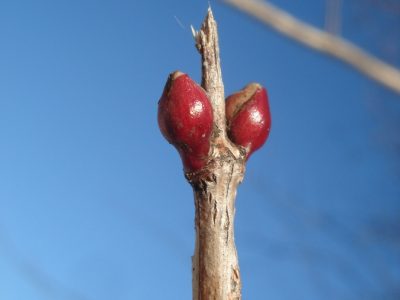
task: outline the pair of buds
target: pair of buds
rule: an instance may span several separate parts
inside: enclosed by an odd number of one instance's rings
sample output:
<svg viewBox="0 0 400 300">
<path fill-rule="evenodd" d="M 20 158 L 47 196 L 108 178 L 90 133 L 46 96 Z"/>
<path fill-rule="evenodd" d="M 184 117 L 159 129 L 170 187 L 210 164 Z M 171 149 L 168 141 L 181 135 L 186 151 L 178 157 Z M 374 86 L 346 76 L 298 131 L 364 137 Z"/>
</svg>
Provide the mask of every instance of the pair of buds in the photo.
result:
<svg viewBox="0 0 400 300">
<path fill-rule="evenodd" d="M 213 112 L 211 104 L 205 91 L 186 74 L 176 71 L 170 75 L 158 104 L 158 123 L 163 136 L 179 151 L 186 172 L 192 172 L 202 169 L 209 161 L 210 144 L 213 128 Z M 265 88 L 256 83 L 251 83 L 240 91 L 227 97 L 225 106 L 228 136 L 232 142 L 244 148 L 247 158 L 264 144 L 269 134 L 271 124 L 271 120 L 267 94 Z"/>
</svg>

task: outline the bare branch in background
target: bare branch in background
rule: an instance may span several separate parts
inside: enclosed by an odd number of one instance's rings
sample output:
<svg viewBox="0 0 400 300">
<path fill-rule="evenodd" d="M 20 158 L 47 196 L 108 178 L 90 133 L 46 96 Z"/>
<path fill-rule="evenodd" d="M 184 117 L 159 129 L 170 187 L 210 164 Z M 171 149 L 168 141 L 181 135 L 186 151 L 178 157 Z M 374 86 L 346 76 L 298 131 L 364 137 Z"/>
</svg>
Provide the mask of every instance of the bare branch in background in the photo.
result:
<svg viewBox="0 0 400 300">
<path fill-rule="evenodd" d="M 15 246 L 0 224 L 0 256 L 5 257 L 8 262 L 14 267 L 16 271 L 20 273 L 26 281 L 31 283 L 45 299 L 60 300 L 90 300 L 78 291 L 66 286 L 65 286 L 48 274 L 37 265 L 27 260 L 19 251 Z"/>
<path fill-rule="evenodd" d="M 327 0 L 326 3 L 325 25 L 325 30 L 330 33 L 334 35 L 340 35 L 341 27 L 341 14 L 342 0 Z"/>
<path fill-rule="evenodd" d="M 235 7 L 240 10 L 245 12 L 261 21 L 282 34 L 302 44 L 320 52 L 330 55 L 352 66 L 362 74 L 367 76 L 375 81 L 397 93 L 400 94 L 400 70 L 384 62 L 351 43 L 343 39 L 316 28 L 304 22 L 297 19 L 293 16 L 269 3 L 257 0 L 222 0 L 222 1 Z"/>
<path fill-rule="evenodd" d="M 399 266 L 392 263 L 387 257 L 394 257 L 399 258 L 400 240 L 397 233 L 400 228 L 400 222 L 394 217 L 399 215 L 395 213 L 391 216 L 378 214 L 361 220 L 357 225 L 349 223 L 349 219 L 325 210 L 320 207 L 306 205 L 297 194 L 293 193 L 286 187 L 275 188 L 278 193 L 273 196 L 269 195 L 265 186 L 266 180 L 260 174 L 251 180 L 253 189 L 263 197 L 268 196 L 268 200 L 256 204 L 257 210 L 265 210 L 265 214 L 273 215 L 278 217 L 285 229 L 292 232 L 292 237 L 286 241 L 272 239 L 266 235 L 257 234 L 253 232 L 246 232 L 246 244 L 254 253 L 258 252 L 266 258 L 271 260 L 291 258 L 299 262 L 308 263 L 309 270 L 319 273 L 318 278 L 311 280 L 318 290 L 317 284 L 325 285 L 320 292 L 325 293 L 327 288 L 332 298 L 321 296 L 322 299 L 395 299 L 399 298 L 374 296 L 386 293 L 396 295 L 400 292 L 398 288 L 399 280 L 394 273 L 399 271 Z M 343 292 L 336 286 L 331 286 L 328 273 L 335 273 L 343 282 L 347 293 L 352 294 L 347 297 L 337 294 Z M 307 235 L 313 237 L 312 241 L 323 238 L 326 242 L 340 245 L 340 251 L 312 243 L 307 239 Z M 372 277 L 375 287 L 368 284 Z M 301 236 L 300 240 L 295 239 Z M 355 255 L 358 259 L 354 260 Z"/>
<path fill-rule="evenodd" d="M 375 5 L 379 6 L 380 8 L 385 10 L 393 14 L 400 14 L 400 2 L 395 0 L 368 0 Z"/>
</svg>

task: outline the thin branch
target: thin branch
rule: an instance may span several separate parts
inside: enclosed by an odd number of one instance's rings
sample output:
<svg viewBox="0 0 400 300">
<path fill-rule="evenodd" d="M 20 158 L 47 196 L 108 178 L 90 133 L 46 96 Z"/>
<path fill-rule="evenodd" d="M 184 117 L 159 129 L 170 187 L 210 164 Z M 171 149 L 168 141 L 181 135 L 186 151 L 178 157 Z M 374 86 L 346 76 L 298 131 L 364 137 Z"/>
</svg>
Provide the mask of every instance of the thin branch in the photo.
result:
<svg viewBox="0 0 400 300">
<path fill-rule="evenodd" d="M 325 24 L 325 30 L 329 33 L 336 36 L 340 35 L 341 27 L 341 16 L 342 0 L 327 0 L 326 3 Z"/>
<path fill-rule="evenodd" d="M 224 90 L 220 65 L 217 26 L 210 8 L 199 32 L 193 31 L 197 47 L 202 57 L 202 85 L 207 93 L 213 109 L 214 122 L 209 164 L 203 169 L 195 173 L 187 173 L 186 177 L 193 187 L 195 202 L 195 218 L 196 240 L 194 255 L 192 259 L 193 275 L 193 300 L 241 300 L 241 284 L 237 253 L 234 240 L 234 222 L 236 190 L 243 178 L 245 166 L 244 154 L 228 140 L 226 133 Z"/>
<path fill-rule="evenodd" d="M 400 70 L 382 61 L 351 43 L 343 39 L 316 28 L 304 22 L 297 19 L 293 16 L 269 3 L 257 0 L 222 0 L 222 1 L 235 7 L 240 10 L 245 12 L 286 36 L 297 41 L 302 44 L 316 50 L 332 56 L 350 65 L 363 74 L 399 94 L 400 94 Z"/>
</svg>

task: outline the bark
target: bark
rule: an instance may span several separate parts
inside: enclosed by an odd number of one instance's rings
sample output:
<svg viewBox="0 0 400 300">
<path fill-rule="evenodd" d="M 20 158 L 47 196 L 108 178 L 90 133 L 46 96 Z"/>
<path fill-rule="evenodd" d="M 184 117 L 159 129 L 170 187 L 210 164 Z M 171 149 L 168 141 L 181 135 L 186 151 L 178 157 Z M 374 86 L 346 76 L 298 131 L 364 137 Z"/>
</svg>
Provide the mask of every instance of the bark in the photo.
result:
<svg viewBox="0 0 400 300">
<path fill-rule="evenodd" d="M 234 223 L 236 190 L 243 178 L 245 167 L 244 151 L 231 143 L 227 137 L 226 130 L 224 90 L 220 65 L 217 26 L 210 8 L 200 31 L 193 31 L 196 42 L 196 46 L 202 57 L 202 85 L 208 95 L 213 108 L 214 123 L 209 162 L 204 169 L 196 173 L 187 173 L 186 177 L 193 187 L 195 202 L 195 218 L 196 240 L 194 256 L 192 257 L 193 277 L 193 300 L 226 300 L 241 299 L 241 284 L 237 253 L 234 240 Z"/>
</svg>

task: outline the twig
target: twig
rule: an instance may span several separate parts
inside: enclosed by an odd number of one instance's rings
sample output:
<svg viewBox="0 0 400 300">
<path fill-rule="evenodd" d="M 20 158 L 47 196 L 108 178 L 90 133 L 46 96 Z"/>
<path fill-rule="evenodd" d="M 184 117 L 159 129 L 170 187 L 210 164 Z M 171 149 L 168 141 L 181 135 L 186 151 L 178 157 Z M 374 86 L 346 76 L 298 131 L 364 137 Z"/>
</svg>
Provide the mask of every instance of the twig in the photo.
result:
<svg viewBox="0 0 400 300">
<path fill-rule="evenodd" d="M 341 27 L 341 14 L 342 0 L 326 0 L 326 4 L 325 23 L 325 30 L 329 33 L 336 36 L 340 35 Z"/>
<path fill-rule="evenodd" d="M 222 0 L 222 1 L 235 7 L 240 10 L 245 12 L 261 21 L 282 34 L 299 42 L 313 49 L 330 55 L 350 65 L 363 74 L 367 76 L 375 81 L 400 94 L 400 70 L 382 61 L 349 42 L 341 38 L 318 29 L 304 22 L 297 19 L 291 15 L 269 3 L 257 0 Z"/>
<path fill-rule="evenodd" d="M 213 108 L 214 126 L 211 144 L 212 151 L 210 163 L 198 173 L 187 173 L 186 177 L 193 187 L 195 200 L 195 217 L 196 239 L 195 252 L 192 259 L 193 269 L 193 300 L 241 300 L 241 284 L 237 254 L 234 239 L 234 218 L 235 210 L 234 205 L 237 187 L 243 179 L 245 161 L 243 153 L 227 139 L 226 134 L 225 108 L 224 91 L 220 65 L 217 26 L 210 8 L 199 32 L 193 31 L 196 42 L 196 46 L 202 57 L 202 85 L 208 95 Z"/>
</svg>

